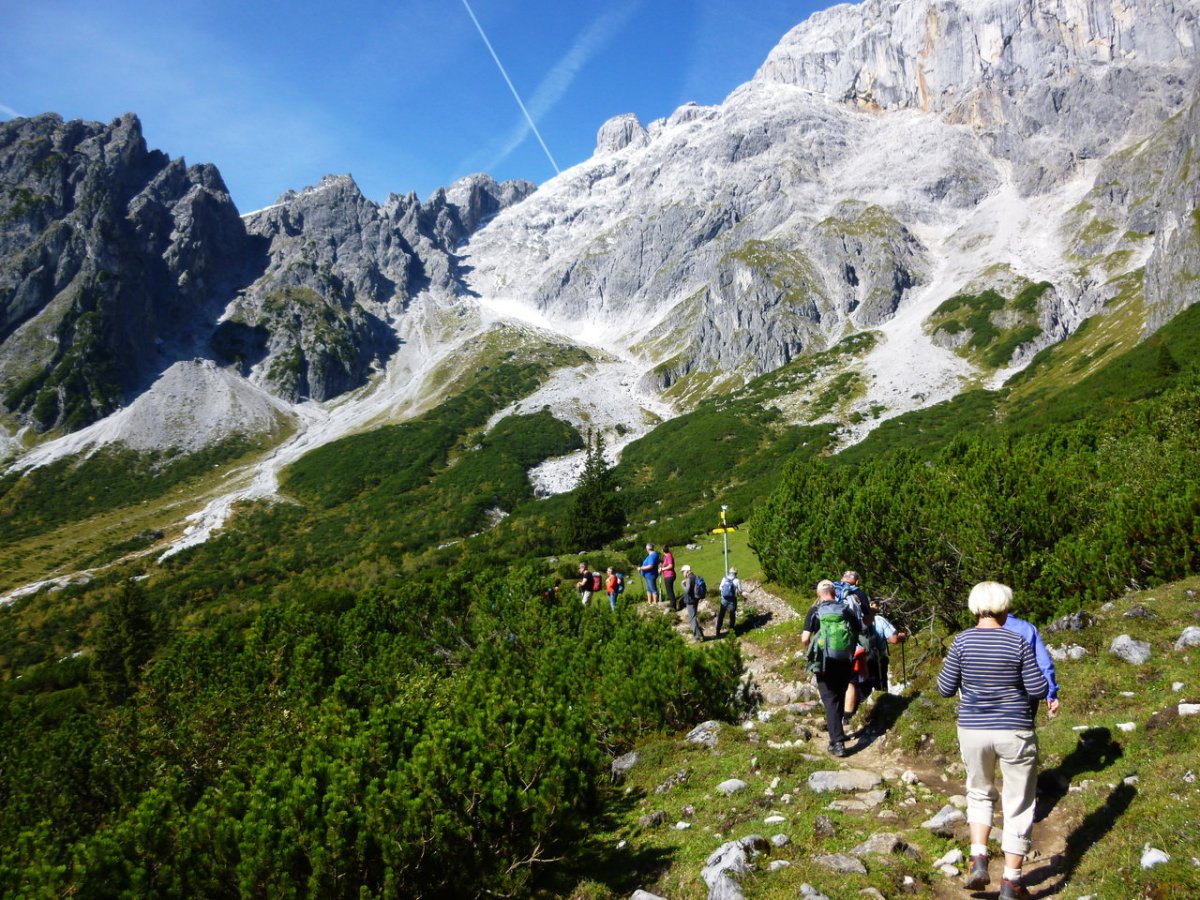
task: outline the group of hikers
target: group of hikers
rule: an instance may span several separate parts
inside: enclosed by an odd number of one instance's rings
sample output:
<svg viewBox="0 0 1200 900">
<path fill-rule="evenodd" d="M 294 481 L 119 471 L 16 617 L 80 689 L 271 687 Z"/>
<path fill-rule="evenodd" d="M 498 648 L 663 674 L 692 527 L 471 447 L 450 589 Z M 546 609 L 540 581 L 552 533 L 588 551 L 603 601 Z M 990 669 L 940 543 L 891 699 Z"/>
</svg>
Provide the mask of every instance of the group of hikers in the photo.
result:
<svg viewBox="0 0 1200 900">
<path fill-rule="evenodd" d="M 1010 614 L 1013 592 L 1008 586 L 990 581 L 977 584 L 970 592 L 968 605 L 977 625 L 955 636 L 937 679 L 937 691 L 946 698 L 959 694 L 958 731 L 961 758 L 966 769 L 967 819 L 970 835 L 970 866 L 963 886 L 974 891 L 991 883 L 987 845 L 998 799 L 1003 812 L 1001 900 L 1031 896 L 1022 882 L 1022 864 L 1030 849 L 1034 816 L 1038 750 L 1034 723 L 1041 699 L 1046 699 L 1049 716 L 1058 714 L 1058 689 L 1053 662 L 1035 626 Z M 823 580 L 817 584 L 817 600 L 807 613 L 801 640 L 808 653 L 809 669 L 815 675 L 829 734 L 829 752 L 836 757 L 846 757 L 846 731 L 859 705 L 874 687 L 887 691 L 887 643 L 902 643 L 908 635 L 894 628 L 879 612 L 879 604 L 861 591 L 855 571 L 846 571 L 839 582 Z M 997 789 L 996 766 L 1002 774 L 1002 786 Z"/>
<path fill-rule="evenodd" d="M 975 890 L 990 884 L 988 847 L 997 800 L 1003 812 L 1001 900 L 1031 896 L 1022 882 L 1022 866 L 1031 846 L 1038 758 L 1035 718 L 1043 698 L 1052 717 L 1059 711 L 1059 691 L 1053 661 L 1035 626 L 1011 614 L 1012 589 L 991 581 L 978 583 L 970 592 L 967 605 L 977 624 L 954 638 L 937 679 L 937 691 L 946 698 L 959 694 L 958 739 L 966 772 L 967 818 L 970 835 L 970 866 L 963 886 Z M 846 570 L 839 581 L 823 580 L 816 585 L 817 600 L 806 614 L 801 638 L 824 710 L 831 755 L 841 758 L 850 754 L 845 744 L 853 717 L 874 691 L 889 692 L 889 645 L 902 645 L 909 636 L 881 614 L 879 599 L 867 596 L 855 570 Z M 683 577 L 680 595 L 675 594 L 677 567 L 669 545 L 660 552 L 647 543 L 646 556 L 638 569 L 644 580 L 648 603 L 666 603 L 672 612 L 686 607 L 694 641 L 705 640 L 697 615 L 698 603 L 708 595 L 704 580 L 685 564 L 677 570 Z M 624 577 L 610 566 L 603 577 L 580 562 L 577 588 L 584 604 L 603 589 L 615 611 L 617 597 L 624 591 Z M 721 580 L 716 632 L 718 638 L 727 614 L 729 633 L 735 630 L 737 603 L 743 592 L 734 567 Z M 997 764 L 1003 778 L 997 788 Z M 658 591 L 661 577 L 665 598 Z"/>
<path fill-rule="evenodd" d="M 646 556 L 638 569 L 644 581 L 647 602 L 654 604 L 665 603 L 670 611 L 688 610 L 693 639 L 699 643 L 706 638 L 697 618 L 698 603 L 707 597 L 707 584 L 687 563 L 677 569 L 673 551 L 665 544 L 660 554 L 651 543 L 646 543 Z M 587 605 L 593 596 L 603 591 L 607 595 L 611 610 L 615 610 L 618 597 L 625 591 L 625 576 L 610 566 L 605 573 L 590 571 L 586 562 L 579 562 L 576 587 L 583 605 Z M 719 637 L 728 615 L 728 634 L 735 632 L 738 601 L 744 596 L 736 568 L 730 568 L 719 584 L 720 604 L 717 617 L 715 637 Z M 676 594 L 677 575 L 682 575 L 681 592 Z M 555 587 L 546 592 L 557 596 L 558 582 Z M 665 598 L 659 589 L 660 578 L 665 592 Z"/>
</svg>

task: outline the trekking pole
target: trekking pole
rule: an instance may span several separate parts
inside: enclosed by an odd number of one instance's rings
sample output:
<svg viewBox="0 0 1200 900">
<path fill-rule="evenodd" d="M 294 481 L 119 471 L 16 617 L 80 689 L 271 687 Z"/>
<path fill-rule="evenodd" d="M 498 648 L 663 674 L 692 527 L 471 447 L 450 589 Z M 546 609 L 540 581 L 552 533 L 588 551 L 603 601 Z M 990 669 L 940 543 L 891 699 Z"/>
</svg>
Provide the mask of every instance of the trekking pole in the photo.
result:
<svg viewBox="0 0 1200 900">
<path fill-rule="evenodd" d="M 906 655 L 905 648 L 906 640 L 900 642 L 902 661 L 902 675 L 904 683 L 907 689 L 908 682 L 906 668 Z"/>
</svg>

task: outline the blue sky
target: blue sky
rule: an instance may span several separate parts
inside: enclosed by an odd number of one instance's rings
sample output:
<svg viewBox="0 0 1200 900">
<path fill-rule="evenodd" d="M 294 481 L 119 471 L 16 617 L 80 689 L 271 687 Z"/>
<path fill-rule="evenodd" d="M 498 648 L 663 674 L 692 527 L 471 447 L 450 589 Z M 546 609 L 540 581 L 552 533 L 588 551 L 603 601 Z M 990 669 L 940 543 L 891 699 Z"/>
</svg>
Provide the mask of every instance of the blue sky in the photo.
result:
<svg viewBox="0 0 1200 900">
<path fill-rule="evenodd" d="M 461 0 L 365 0 L 343 4 L 308 0 L 6 0 L 0 13 L 0 119 L 51 112 L 104 123 L 130 110 L 140 116 L 148 144 L 191 163 L 212 162 L 219 168 L 242 212 L 270 204 L 282 191 L 316 183 L 324 174 L 350 172 L 368 197 L 381 202 L 389 192 L 428 194 L 473 171 L 543 183 L 555 173 Z M 645 124 L 686 102 L 717 103 L 752 75 L 776 42 L 827 0 L 467 0 L 560 169 L 590 157 L 598 127 L 612 115 L 634 111 Z"/>
</svg>

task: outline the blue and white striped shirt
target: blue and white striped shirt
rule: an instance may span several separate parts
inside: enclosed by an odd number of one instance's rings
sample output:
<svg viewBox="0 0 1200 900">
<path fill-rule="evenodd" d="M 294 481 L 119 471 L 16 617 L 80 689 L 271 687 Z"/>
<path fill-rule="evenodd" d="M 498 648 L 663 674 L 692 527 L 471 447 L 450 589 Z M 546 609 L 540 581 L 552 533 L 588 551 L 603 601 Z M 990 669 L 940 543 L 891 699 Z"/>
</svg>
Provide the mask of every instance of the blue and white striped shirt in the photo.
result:
<svg viewBox="0 0 1200 900">
<path fill-rule="evenodd" d="M 973 628 L 956 635 L 937 680 L 937 689 L 944 698 L 960 692 L 958 727 L 969 729 L 996 730 L 1028 730 L 1034 728 L 1030 699 L 1044 699 L 1048 690 L 1048 682 L 1037 665 L 1033 649 L 1021 636 L 1002 628 Z"/>
</svg>

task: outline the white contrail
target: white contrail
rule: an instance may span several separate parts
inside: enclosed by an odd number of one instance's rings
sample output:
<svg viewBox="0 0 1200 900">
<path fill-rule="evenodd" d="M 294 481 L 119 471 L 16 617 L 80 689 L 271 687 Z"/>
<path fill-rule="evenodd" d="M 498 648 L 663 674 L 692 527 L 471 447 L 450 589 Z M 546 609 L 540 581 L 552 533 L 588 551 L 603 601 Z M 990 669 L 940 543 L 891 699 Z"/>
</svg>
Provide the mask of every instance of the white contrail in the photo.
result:
<svg viewBox="0 0 1200 900">
<path fill-rule="evenodd" d="M 560 173 L 561 171 L 515 87 L 467 0 L 463 0 L 463 4 L 475 25 L 479 33 L 526 119 L 556 173 Z"/>
</svg>

